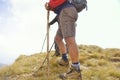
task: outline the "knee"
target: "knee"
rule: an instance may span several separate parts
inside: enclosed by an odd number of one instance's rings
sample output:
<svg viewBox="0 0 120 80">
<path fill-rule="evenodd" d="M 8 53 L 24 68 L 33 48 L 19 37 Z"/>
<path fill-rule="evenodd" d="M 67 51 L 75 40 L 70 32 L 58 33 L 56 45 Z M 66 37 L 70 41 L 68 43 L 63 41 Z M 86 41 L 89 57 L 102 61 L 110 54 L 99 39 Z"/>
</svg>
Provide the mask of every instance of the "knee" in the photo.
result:
<svg viewBox="0 0 120 80">
<path fill-rule="evenodd" d="M 54 38 L 55 42 L 61 42 L 62 40 L 62 38 L 58 36 L 55 36 L 55 40 Z"/>
<path fill-rule="evenodd" d="M 66 39 L 65 37 L 65 41 L 67 45 L 67 46 L 76 44 L 75 38 L 73 37 L 67 37 Z"/>
</svg>

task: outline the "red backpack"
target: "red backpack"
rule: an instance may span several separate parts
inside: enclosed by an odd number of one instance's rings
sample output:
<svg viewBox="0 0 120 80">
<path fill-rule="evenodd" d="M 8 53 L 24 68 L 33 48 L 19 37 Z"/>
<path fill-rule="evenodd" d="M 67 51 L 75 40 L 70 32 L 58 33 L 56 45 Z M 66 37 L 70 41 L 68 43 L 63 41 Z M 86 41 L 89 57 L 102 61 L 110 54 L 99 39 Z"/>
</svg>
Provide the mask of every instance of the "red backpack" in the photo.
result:
<svg viewBox="0 0 120 80">
<path fill-rule="evenodd" d="M 52 10 L 53 10 L 57 7 L 64 3 L 66 0 L 50 0 L 49 5 Z"/>
</svg>

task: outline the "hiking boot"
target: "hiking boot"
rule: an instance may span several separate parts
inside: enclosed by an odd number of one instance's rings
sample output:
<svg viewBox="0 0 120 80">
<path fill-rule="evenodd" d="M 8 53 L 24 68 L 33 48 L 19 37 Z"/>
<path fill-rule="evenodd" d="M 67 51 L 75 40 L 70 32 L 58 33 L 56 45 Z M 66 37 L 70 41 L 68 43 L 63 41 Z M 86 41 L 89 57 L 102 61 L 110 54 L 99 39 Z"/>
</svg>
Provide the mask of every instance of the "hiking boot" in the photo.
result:
<svg viewBox="0 0 120 80">
<path fill-rule="evenodd" d="M 67 60 L 60 59 L 58 62 L 59 65 L 64 66 L 69 66 L 69 61 Z"/>
<path fill-rule="evenodd" d="M 57 56 L 60 56 L 60 51 L 58 46 L 56 42 L 55 43 L 55 54 L 53 55 Z"/>
<path fill-rule="evenodd" d="M 65 79 L 70 80 L 68 79 L 72 80 L 70 79 L 75 80 L 82 80 L 81 72 L 80 69 L 78 70 L 72 66 L 71 66 L 69 71 L 66 73 L 60 74 L 59 77 L 63 80 L 67 80 Z"/>
</svg>

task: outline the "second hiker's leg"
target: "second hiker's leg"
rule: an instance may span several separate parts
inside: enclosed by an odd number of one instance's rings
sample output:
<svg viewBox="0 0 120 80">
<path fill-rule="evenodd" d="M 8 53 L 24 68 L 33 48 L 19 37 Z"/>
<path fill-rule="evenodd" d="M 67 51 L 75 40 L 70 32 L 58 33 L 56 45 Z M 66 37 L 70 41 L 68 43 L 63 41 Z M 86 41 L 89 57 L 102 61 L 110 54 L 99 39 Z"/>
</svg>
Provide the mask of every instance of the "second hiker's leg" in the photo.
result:
<svg viewBox="0 0 120 80">
<path fill-rule="evenodd" d="M 62 40 L 64 40 L 58 35 L 56 35 L 55 38 L 55 43 L 56 41 L 58 48 L 59 46 L 60 53 L 66 53 L 66 48 Z"/>
<path fill-rule="evenodd" d="M 61 32 L 59 28 L 55 37 L 55 41 L 57 44 L 59 48 L 60 52 L 62 56 L 62 58 L 58 61 L 58 65 L 59 64 L 63 66 L 68 66 L 69 64 L 69 62 L 67 56 L 66 47 L 63 41 L 62 34 L 59 32 Z M 60 34 L 61 34 L 61 35 L 60 36 Z"/>
</svg>

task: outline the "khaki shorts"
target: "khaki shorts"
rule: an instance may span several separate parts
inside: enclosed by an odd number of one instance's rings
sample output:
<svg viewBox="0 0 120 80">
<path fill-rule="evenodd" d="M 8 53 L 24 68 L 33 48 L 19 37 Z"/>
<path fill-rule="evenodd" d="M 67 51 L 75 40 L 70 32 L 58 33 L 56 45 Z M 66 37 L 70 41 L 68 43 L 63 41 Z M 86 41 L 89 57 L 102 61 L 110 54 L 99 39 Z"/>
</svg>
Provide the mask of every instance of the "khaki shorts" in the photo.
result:
<svg viewBox="0 0 120 80">
<path fill-rule="evenodd" d="M 68 8 L 64 8 L 61 12 L 58 19 L 59 27 L 57 32 L 57 36 L 58 35 L 63 38 L 68 37 L 75 37 L 76 30 L 75 29 L 75 23 L 78 17 L 78 14 L 75 8 L 73 7 L 66 7 Z"/>
</svg>

